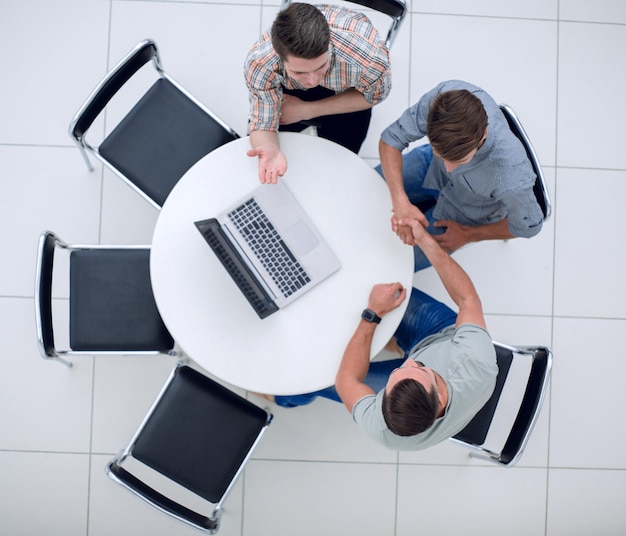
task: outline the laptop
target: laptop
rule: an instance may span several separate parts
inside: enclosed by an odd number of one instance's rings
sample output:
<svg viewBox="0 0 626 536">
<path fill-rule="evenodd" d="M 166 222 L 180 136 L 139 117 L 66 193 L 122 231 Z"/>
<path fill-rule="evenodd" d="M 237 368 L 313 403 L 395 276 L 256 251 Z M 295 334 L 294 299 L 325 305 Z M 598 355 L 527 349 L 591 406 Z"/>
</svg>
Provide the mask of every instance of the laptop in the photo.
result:
<svg viewBox="0 0 626 536">
<path fill-rule="evenodd" d="M 304 211 L 283 180 L 273 185 L 262 185 L 216 217 L 194 222 L 198 229 L 260 318 L 264 318 L 284 307 L 318 284 L 340 268 L 340 262 Z"/>
</svg>

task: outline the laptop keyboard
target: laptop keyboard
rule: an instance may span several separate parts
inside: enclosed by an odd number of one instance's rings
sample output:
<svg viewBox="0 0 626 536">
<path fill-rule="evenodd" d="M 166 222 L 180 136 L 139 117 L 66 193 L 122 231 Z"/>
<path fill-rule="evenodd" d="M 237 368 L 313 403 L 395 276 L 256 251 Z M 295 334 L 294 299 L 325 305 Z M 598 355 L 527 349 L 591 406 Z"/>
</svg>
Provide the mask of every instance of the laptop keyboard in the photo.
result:
<svg viewBox="0 0 626 536">
<path fill-rule="evenodd" d="M 228 213 L 229 217 L 272 278 L 282 293 L 284 297 L 288 297 L 311 281 L 309 276 L 290 250 L 256 201 L 252 199 Z"/>
</svg>

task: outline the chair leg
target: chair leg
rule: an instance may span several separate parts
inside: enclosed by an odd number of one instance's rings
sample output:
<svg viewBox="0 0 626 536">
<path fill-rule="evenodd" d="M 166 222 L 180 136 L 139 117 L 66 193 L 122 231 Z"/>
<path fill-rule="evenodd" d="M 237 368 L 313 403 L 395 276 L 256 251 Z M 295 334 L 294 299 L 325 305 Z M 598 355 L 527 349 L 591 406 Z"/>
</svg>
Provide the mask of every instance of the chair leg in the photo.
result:
<svg viewBox="0 0 626 536">
<path fill-rule="evenodd" d="M 58 356 L 55 356 L 46 358 L 47 359 L 59 362 L 69 368 L 73 368 L 73 363 L 65 359 Z"/>
<path fill-rule="evenodd" d="M 91 172 L 94 171 L 94 167 L 91 163 L 87 153 L 84 147 L 80 145 L 78 145 L 78 147 L 85 162 L 89 171 Z"/>
</svg>

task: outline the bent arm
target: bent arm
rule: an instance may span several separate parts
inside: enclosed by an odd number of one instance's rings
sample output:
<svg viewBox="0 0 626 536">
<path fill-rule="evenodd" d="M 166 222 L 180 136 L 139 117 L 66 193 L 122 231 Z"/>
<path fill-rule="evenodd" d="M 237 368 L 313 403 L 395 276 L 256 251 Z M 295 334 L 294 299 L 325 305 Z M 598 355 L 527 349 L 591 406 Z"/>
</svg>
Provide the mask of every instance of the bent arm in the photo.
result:
<svg viewBox="0 0 626 536">
<path fill-rule="evenodd" d="M 371 346 L 377 324 L 368 322 L 361 319 L 345 350 L 335 381 L 336 390 L 347 409 L 351 412 L 355 404 L 366 395 L 376 394 L 364 381 L 369 369 Z M 406 297 L 406 291 L 399 282 L 389 284 L 378 284 L 373 287 L 368 300 L 368 308 L 374 311 L 380 317 L 399 306 Z"/>
<path fill-rule="evenodd" d="M 375 393 L 370 387 L 363 383 L 368 371 L 371 346 L 375 330 L 377 325 L 364 320 L 360 320 L 357 328 L 346 348 L 341 364 L 336 376 L 335 385 L 338 395 L 350 413 L 355 405 L 362 397 Z"/>
<path fill-rule="evenodd" d="M 374 106 L 374 103 L 370 103 L 366 99 L 360 92 L 353 88 L 340 93 L 315 101 L 301 101 L 303 119 L 311 119 L 322 116 L 349 113 L 368 109 Z"/>
<path fill-rule="evenodd" d="M 473 226 L 462 225 L 451 220 L 440 220 L 435 223 L 435 227 L 447 227 L 446 232 L 442 234 L 433 236 L 445 252 L 450 253 L 471 242 L 500 239 L 505 240 L 516 237 L 509 231 L 508 218 L 496 223 Z"/>
<path fill-rule="evenodd" d="M 412 204 L 407 195 L 405 189 L 403 175 L 403 161 L 402 152 L 394 147 L 388 144 L 381 139 L 379 142 L 379 153 L 383 174 L 390 193 L 392 205 L 392 210 L 396 221 L 403 219 L 414 219 L 421 223 L 424 227 L 428 227 L 428 222 L 425 216 L 416 206 Z M 413 237 L 410 227 L 405 225 L 401 225 L 394 229 L 403 242 L 407 244 L 413 244 Z"/>
</svg>

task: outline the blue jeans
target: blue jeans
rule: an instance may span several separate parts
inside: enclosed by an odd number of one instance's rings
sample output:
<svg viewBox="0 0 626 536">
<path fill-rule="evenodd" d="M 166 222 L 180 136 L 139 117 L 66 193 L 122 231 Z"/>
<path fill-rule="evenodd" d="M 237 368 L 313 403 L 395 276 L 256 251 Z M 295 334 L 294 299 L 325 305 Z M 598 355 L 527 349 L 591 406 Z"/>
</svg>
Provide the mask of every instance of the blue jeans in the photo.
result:
<svg viewBox="0 0 626 536">
<path fill-rule="evenodd" d="M 399 326 L 394 334 L 396 341 L 405 354 L 404 358 L 375 362 L 371 363 L 367 374 L 363 382 L 376 392 L 384 388 L 391 372 L 403 363 L 411 349 L 419 342 L 426 337 L 436 333 L 456 322 L 456 313 L 445 305 L 417 289 L 413 287 L 407 308 Z M 286 396 L 276 396 L 275 401 L 279 406 L 288 407 L 294 407 L 308 404 L 318 397 L 322 397 L 341 402 L 334 385 L 322 390 L 306 394 Z"/>
<path fill-rule="evenodd" d="M 431 146 L 427 144 L 418 147 L 403 155 L 403 179 L 405 191 L 411 203 L 418 207 L 425 215 L 429 222 L 428 232 L 432 235 L 441 234 L 445 232 L 445 228 L 440 228 L 433 225 L 435 221 L 433 214 L 435 204 L 438 198 L 439 191 L 422 187 L 427 172 L 433 158 L 433 154 Z M 414 247 L 414 255 L 415 271 L 421 270 L 430 266 L 430 263 L 419 247 Z M 383 177 L 381 165 L 375 168 L 378 173 Z"/>
</svg>

